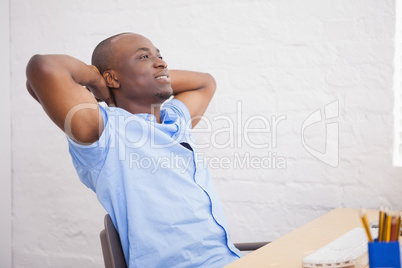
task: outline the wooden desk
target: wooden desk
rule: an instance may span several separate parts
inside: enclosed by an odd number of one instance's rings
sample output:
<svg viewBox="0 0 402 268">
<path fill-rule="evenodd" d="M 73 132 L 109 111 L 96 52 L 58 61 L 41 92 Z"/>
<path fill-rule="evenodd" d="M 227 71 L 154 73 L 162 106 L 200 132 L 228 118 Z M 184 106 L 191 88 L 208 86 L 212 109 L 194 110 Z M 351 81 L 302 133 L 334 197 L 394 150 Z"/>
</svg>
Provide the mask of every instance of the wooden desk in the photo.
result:
<svg viewBox="0 0 402 268">
<path fill-rule="evenodd" d="M 332 241 L 338 237 L 356 227 L 362 227 L 358 209 L 340 208 L 332 211 L 320 217 L 273 242 L 247 255 L 225 267 L 226 268 L 259 268 L 266 267 L 289 268 L 302 268 L 302 259 L 316 250 Z M 367 214 L 369 222 L 378 220 L 378 210 L 368 210 Z"/>
</svg>

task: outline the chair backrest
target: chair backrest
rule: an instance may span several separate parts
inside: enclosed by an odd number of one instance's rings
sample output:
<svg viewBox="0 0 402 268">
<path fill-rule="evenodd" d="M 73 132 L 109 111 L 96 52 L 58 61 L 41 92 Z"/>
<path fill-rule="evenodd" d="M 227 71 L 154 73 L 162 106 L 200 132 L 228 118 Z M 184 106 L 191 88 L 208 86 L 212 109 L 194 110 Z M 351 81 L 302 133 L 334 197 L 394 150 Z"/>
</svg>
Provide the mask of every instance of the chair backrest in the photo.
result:
<svg viewBox="0 0 402 268">
<path fill-rule="evenodd" d="M 127 266 L 124 256 L 119 235 L 113 224 L 113 223 L 109 214 L 106 214 L 104 220 L 105 229 L 101 231 L 100 236 L 104 261 L 105 265 L 105 268 L 126 268 Z"/>
<path fill-rule="evenodd" d="M 118 232 L 115 228 L 109 214 L 106 214 L 104 220 L 105 229 L 101 231 L 100 236 L 101 243 L 105 266 L 105 268 L 127 268 Z M 239 250 L 244 251 L 252 251 L 257 249 L 269 243 L 270 242 L 253 242 L 251 243 L 238 243 L 234 244 Z"/>
</svg>

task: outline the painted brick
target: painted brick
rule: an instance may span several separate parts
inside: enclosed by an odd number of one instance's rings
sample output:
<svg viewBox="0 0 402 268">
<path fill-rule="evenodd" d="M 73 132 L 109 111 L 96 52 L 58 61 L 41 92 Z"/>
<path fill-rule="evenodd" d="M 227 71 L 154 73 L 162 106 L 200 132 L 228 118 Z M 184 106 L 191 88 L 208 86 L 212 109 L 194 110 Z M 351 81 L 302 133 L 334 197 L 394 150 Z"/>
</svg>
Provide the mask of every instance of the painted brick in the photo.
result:
<svg viewBox="0 0 402 268">
<path fill-rule="evenodd" d="M 103 227 L 104 211 L 91 191 L 81 184 L 73 168 L 64 135 L 47 117 L 40 107 L 28 94 L 25 88 L 25 65 L 33 54 L 58 53 L 69 54 L 89 63 L 93 47 L 106 37 L 120 32 L 133 31 L 149 37 L 158 48 L 172 69 L 189 69 L 212 73 L 219 87 L 205 117 L 211 124 L 211 131 L 195 134 L 198 141 L 209 146 L 201 150 L 206 158 L 235 163 L 237 157 L 249 157 L 257 161 L 274 153 L 286 161 L 284 169 L 268 167 L 248 166 L 233 168 L 218 167 L 213 163 L 210 171 L 223 203 L 235 242 L 274 240 L 336 207 L 360 207 L 377 208 L 385 204 L 401 211 L 402 197 L 400 193 L 402 170 L 392 166 L 393 126 L 393 93 L 392 86 L 395 24 L 394 0 L 307 0 L 265 1 L 261 0 L 189 1 L 140 1 L 118 0 L 52 2 L 43 0 L 16 0 L 10 2 L 11 41 L 13 209 L 13 267 L 101 267 L 103 263 L 98 233 Z M 302 126 L 311 115 L 335 100 L 339 100 L 339 117 L 307 126 L 304 137 L 305 143 L 321 152 L 326 146 L 326 122 L 339 123 L 339 165 L 330 167 L 307 152 L 302 143 Z M 257 144 L 269 143 L 268 148 L 258 148 L 246 142 L 244 136 L 231 147 L 217 148 L 214 143 L 221 144 L 243 132 L 246 119 L 259 115 L 271 122 L 272 116 L 287 116 L 279 123 L 276 133 L 276 147 L 272 143 L 272 133 L 251 133 L 249 139 Z M 228 127 L 228 121 L 216 120 L 218 116 L 225 116 L 242 127 L 231 133 L 218 131 Z M 262 127 L 263 122 L 253 121 L 250 127 Z M 242 121 L 237 120 L 240 102 Z"/>
</svg>

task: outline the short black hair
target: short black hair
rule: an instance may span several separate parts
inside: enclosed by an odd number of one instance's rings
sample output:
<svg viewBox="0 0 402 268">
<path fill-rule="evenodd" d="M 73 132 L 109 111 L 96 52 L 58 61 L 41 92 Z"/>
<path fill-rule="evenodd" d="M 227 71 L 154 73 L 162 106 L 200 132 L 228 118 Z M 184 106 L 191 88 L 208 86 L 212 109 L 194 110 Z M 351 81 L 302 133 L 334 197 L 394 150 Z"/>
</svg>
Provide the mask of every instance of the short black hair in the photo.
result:
<svg viewBox="0 0 402 268">
<path fill-rule="evenodd" d="M 129 32 L 117 34 L 106 39 L 100 42 L 95 48 L 92 55 L 91 64 L 97 67 L 100 73 L 103 74 L 104 71 L 109 70 L 114 67 L 113 66 L 115 55 L 113 49 L 112 42 L 111 42 L 114 38 L 124 34 L 131 34 Z"/>
</svg>

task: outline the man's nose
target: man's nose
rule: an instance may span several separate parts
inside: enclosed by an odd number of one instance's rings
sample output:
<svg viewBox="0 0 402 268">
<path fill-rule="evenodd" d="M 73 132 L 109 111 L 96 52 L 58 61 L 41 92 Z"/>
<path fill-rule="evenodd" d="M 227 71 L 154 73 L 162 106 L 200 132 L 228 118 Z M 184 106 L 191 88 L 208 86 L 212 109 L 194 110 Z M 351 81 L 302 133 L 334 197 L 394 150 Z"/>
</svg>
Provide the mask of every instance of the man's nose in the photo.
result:
<svg viewBox="0 0 402 268">
<path fill-rule="evenodd" d="M 163 69 L 167 68 L 167 64 L 163 59 L 157 58 L 156 59 L 156 60 L 154 64 L 154 67 L 157 68 L 163 68 Z"/>
</svg>

